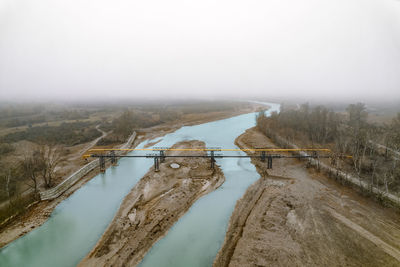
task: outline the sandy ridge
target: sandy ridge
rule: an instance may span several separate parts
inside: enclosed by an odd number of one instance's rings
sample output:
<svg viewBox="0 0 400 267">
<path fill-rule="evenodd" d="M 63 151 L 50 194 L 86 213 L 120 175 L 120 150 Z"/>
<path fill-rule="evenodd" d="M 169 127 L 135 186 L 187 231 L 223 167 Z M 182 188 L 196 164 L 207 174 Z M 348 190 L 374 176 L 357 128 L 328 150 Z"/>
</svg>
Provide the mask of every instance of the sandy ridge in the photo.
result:
<svg viewBox="0 0 400 267">
<path fill-rule="evenodd" d="M 226 180 L 218 166 L 214 170 L 210 169 L 209 159 L 187 158 L 183 159 L 177 158 L 167 158 L 165 163 L 160 164 L 160 171 L 156 172 L 152 169 L 141 179 L 123 201 L 118 212 L 101 238 L 93 249 L 82 261 L 78 266 L 134 266 L 139 263 L 146 253 L 156 241 L 163 237 L 171 226 L 186 212 L 197 199 L 219 187 Z M 176 144 L 171 148 L 205 148 L 205 143 L 198 141 L 184 141 Z M 170 167 L 170 163 L 178 163 L 181 168 L 175 169 Z M 168 152 L 178 154 L 183 152 Z"/>
</svg>

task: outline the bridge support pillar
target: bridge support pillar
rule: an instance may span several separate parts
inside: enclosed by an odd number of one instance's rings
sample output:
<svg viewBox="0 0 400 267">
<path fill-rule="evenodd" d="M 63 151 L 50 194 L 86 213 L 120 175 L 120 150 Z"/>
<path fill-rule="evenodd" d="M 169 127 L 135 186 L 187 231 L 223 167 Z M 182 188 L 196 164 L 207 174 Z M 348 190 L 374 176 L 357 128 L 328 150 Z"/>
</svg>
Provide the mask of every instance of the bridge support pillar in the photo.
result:
<svg viewBox="0 0 400 267">
<path fill-rule="evenodd" d="M 165 153 L 162 149 L 160 152 L 160 161 L 161 163 L 165 162 Z"/>
<path fill-rule="evenodd" d="M 267 169 L 272 169 L 272 158 L 273 157 L 269 156 L 267 162 Z"/>
<path fill-rule="evenodd" d="M 159 158 L 160 157 L 156 156 L 154 158 L 154 164 L 155 172 L 158 172 L 159 170 Z"/>
<path fill-rule="evenodd" d="M 263 151 L 262 150 L 261 155 L 260 157 L 262 162 L 265 162 L 266 158 L 266 153 L 267 152 Z"/>
<path fill-rule="evenodd" d="M 105 172 L 105 158 L 102 154 L 99 158 L 99 162 L 100 172 L 103 173 Z"/>
<path fill-rule="evenodd" d="M 110 153 L 111 159 L 111 164 L 114 166 L 118 165 L 117 164 L 117 158 L 115 154 L 115 151 L 111 151 Z"/>
<path fill-rule="evenodd" d="M 316 159 L 317 170 L 320 170 L 320 165 L 319 156 L 317 151 L 313 151 L 312 156 L 315 160 Z"/>
<path fill-rule="evenodd" d="M 215 167 L 215 161 L 216 163 L 214 155 L 214 151 L 210 151 L 210 162 L 211 166 L 210 164 L 211 169 L 214 169 Z"/>
</svg>

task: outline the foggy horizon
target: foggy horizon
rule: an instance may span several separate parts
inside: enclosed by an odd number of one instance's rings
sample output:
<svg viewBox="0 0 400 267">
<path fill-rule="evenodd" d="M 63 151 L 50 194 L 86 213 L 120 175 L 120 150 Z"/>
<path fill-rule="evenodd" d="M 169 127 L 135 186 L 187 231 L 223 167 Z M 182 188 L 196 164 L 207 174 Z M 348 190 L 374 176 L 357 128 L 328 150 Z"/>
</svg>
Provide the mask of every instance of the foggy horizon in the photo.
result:
<svg viewBox="0 0 400 267">
<path fill-rule="evenodd" d="M 220 98 L 243 99 L 268 98 L 331 101 L 400 102 L 400 1 L 393 0 L 287 1 L 203 1 L 195 3 L 178 0 L 166 2 L 156 0 L 143 2 L 113 1 L 73 1 L 60 3 L 48 0 L 32 2 L 3 0 L 0 4 L 0 99 L 4 101 L 49 101 L 54 100 L 71 101 L 80 100 L 153 99 Z"/>
</svg>

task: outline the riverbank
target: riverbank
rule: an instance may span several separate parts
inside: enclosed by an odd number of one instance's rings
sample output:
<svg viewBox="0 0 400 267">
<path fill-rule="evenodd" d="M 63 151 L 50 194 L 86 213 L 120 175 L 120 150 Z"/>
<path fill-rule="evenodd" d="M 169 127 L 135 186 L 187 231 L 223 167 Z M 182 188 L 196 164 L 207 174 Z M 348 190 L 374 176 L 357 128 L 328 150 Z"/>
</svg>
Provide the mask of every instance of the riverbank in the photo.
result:
<svg viewBox="0 0 400 267">
<path fill-rule="evenodd" d="M 48 219 L 55 207 L 82 186 L 94 177 L 99 174 L 99 169 L 96 168 L 77 182 L 63 194 L 54 200 L 48 201 L 40 202 L 32 206 L 23 213 L 17 216 L 0 228 L 0 249 L 11 242 L 43 224 Z M 139 129 L 137 137 L 132 147 L 136 147 L 140 143 L 147 140 L 163 136 L 176 130 L 184 126 L 189 126 L 227 118 L 239 115 L 259 111 L 257 110 L 266 109 L 266 105 L 256 104 L 252 104 L 247 106 L 240 106 L 241 108 L 233 112 L 228 112 L 224 111 L 218 112 L 210 112 L 199 114 L 191 114 L 185 117 L 182 121 L 176 122 L 171 122 L 144 129 Z"/>
<path fill-rule="evenodd" d="M 81 261 L 80 266 L 133 266 L 138 264 L 152 245 L 164 236 L 172 225 L 186 212 L 197 199 L 219 187 L 225 180 L 222 172 L 217 165 L 214 170 L 210 169 L 209 159 L 203 158 L 168 158 L 160 166 L 160 171 L 156 172 L 151 168 L 125 198 L 122 203 L 119 210 L 103 235 L 91 252 Z M 204 142 L 196 141 L 184 141 L 176 144 L 171 148 L 205 148 Z M 178 155 L 183 153 L 187 156 L 188 151 L 175 151 L 166 153 Z"/>
<path fill-rule="evenodd" d="M 229 224 L 224 243 L 214 262 L 214 266 L 342 266 L 398 266 L 400 262 L 400 216 L 392 209 L 383 207 L 368 199 L 360 196 L 351 189 L 345 187 L 312 169 L 306 169 L 303 163 L 293 159 L 274 159 L 273 169 L 266 170 L 266 164 L 257 159 L 252 159 L 252 163 L 256 166 L 261 178 L 248 188 L 245 194 L 237 203 Z M 271 141 L 255 128 L 251 128 L 236 139 L 236 144 L 242 148 L 269 147 L 276 147 Z"/>
</svg>

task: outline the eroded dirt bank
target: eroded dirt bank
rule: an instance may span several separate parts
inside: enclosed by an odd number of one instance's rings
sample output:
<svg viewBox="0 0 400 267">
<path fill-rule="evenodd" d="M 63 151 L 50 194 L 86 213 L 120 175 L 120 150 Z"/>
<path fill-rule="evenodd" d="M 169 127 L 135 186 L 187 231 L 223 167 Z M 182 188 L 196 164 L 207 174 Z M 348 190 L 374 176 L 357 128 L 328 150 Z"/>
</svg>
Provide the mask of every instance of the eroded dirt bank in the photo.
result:
<svg viewBox="0 0 400 267">
<path fill-rule="evenodd" d="M 168 158 L 160 166 L 160 171 L 156 172 L 152 169 L 142 178 L 125 198 L 112 222 L 94 248 L 82 261 L 78 266 L 133 266 L 139 263 L 146 253 L 156 241 L 165 235 L 170 227 L 183 215 L 198 198 L 218 188 L 225 180 L 221 170 L 216 166 L 215 170 L 210 169 L 209 159 L 201 158 Z M 205 144 L 200 141 L 184 141 L 176 144 L 171 148 L 205 148 Z M 171 151 L 167 154 L 198 154 L 202 152 L 189 152 Z M 175 169 L 170 166 L 175 162 L 180 167 Z"/>
<path fill-rule="evenodd" d="M 250 187 L 238 202 L 232 215 L 224 243 L 214 262 L 214 266 L 400 266 L 400 215 L 391 209 L 385 208 L 361 196 L 349 189 L 340 185 L 312 169 L 306 169 L 304 163 L 296 160 L 282 159 L 275 159 L 273 163 L 273 169 L 267 171 L 264 163 L 257 159 L 252 160 L 262 177 Z M 252 147 L 274 147 L 271 141 L 253 127 L 237 138 L 236 142 L 241 148 Z"/>
</svg>

